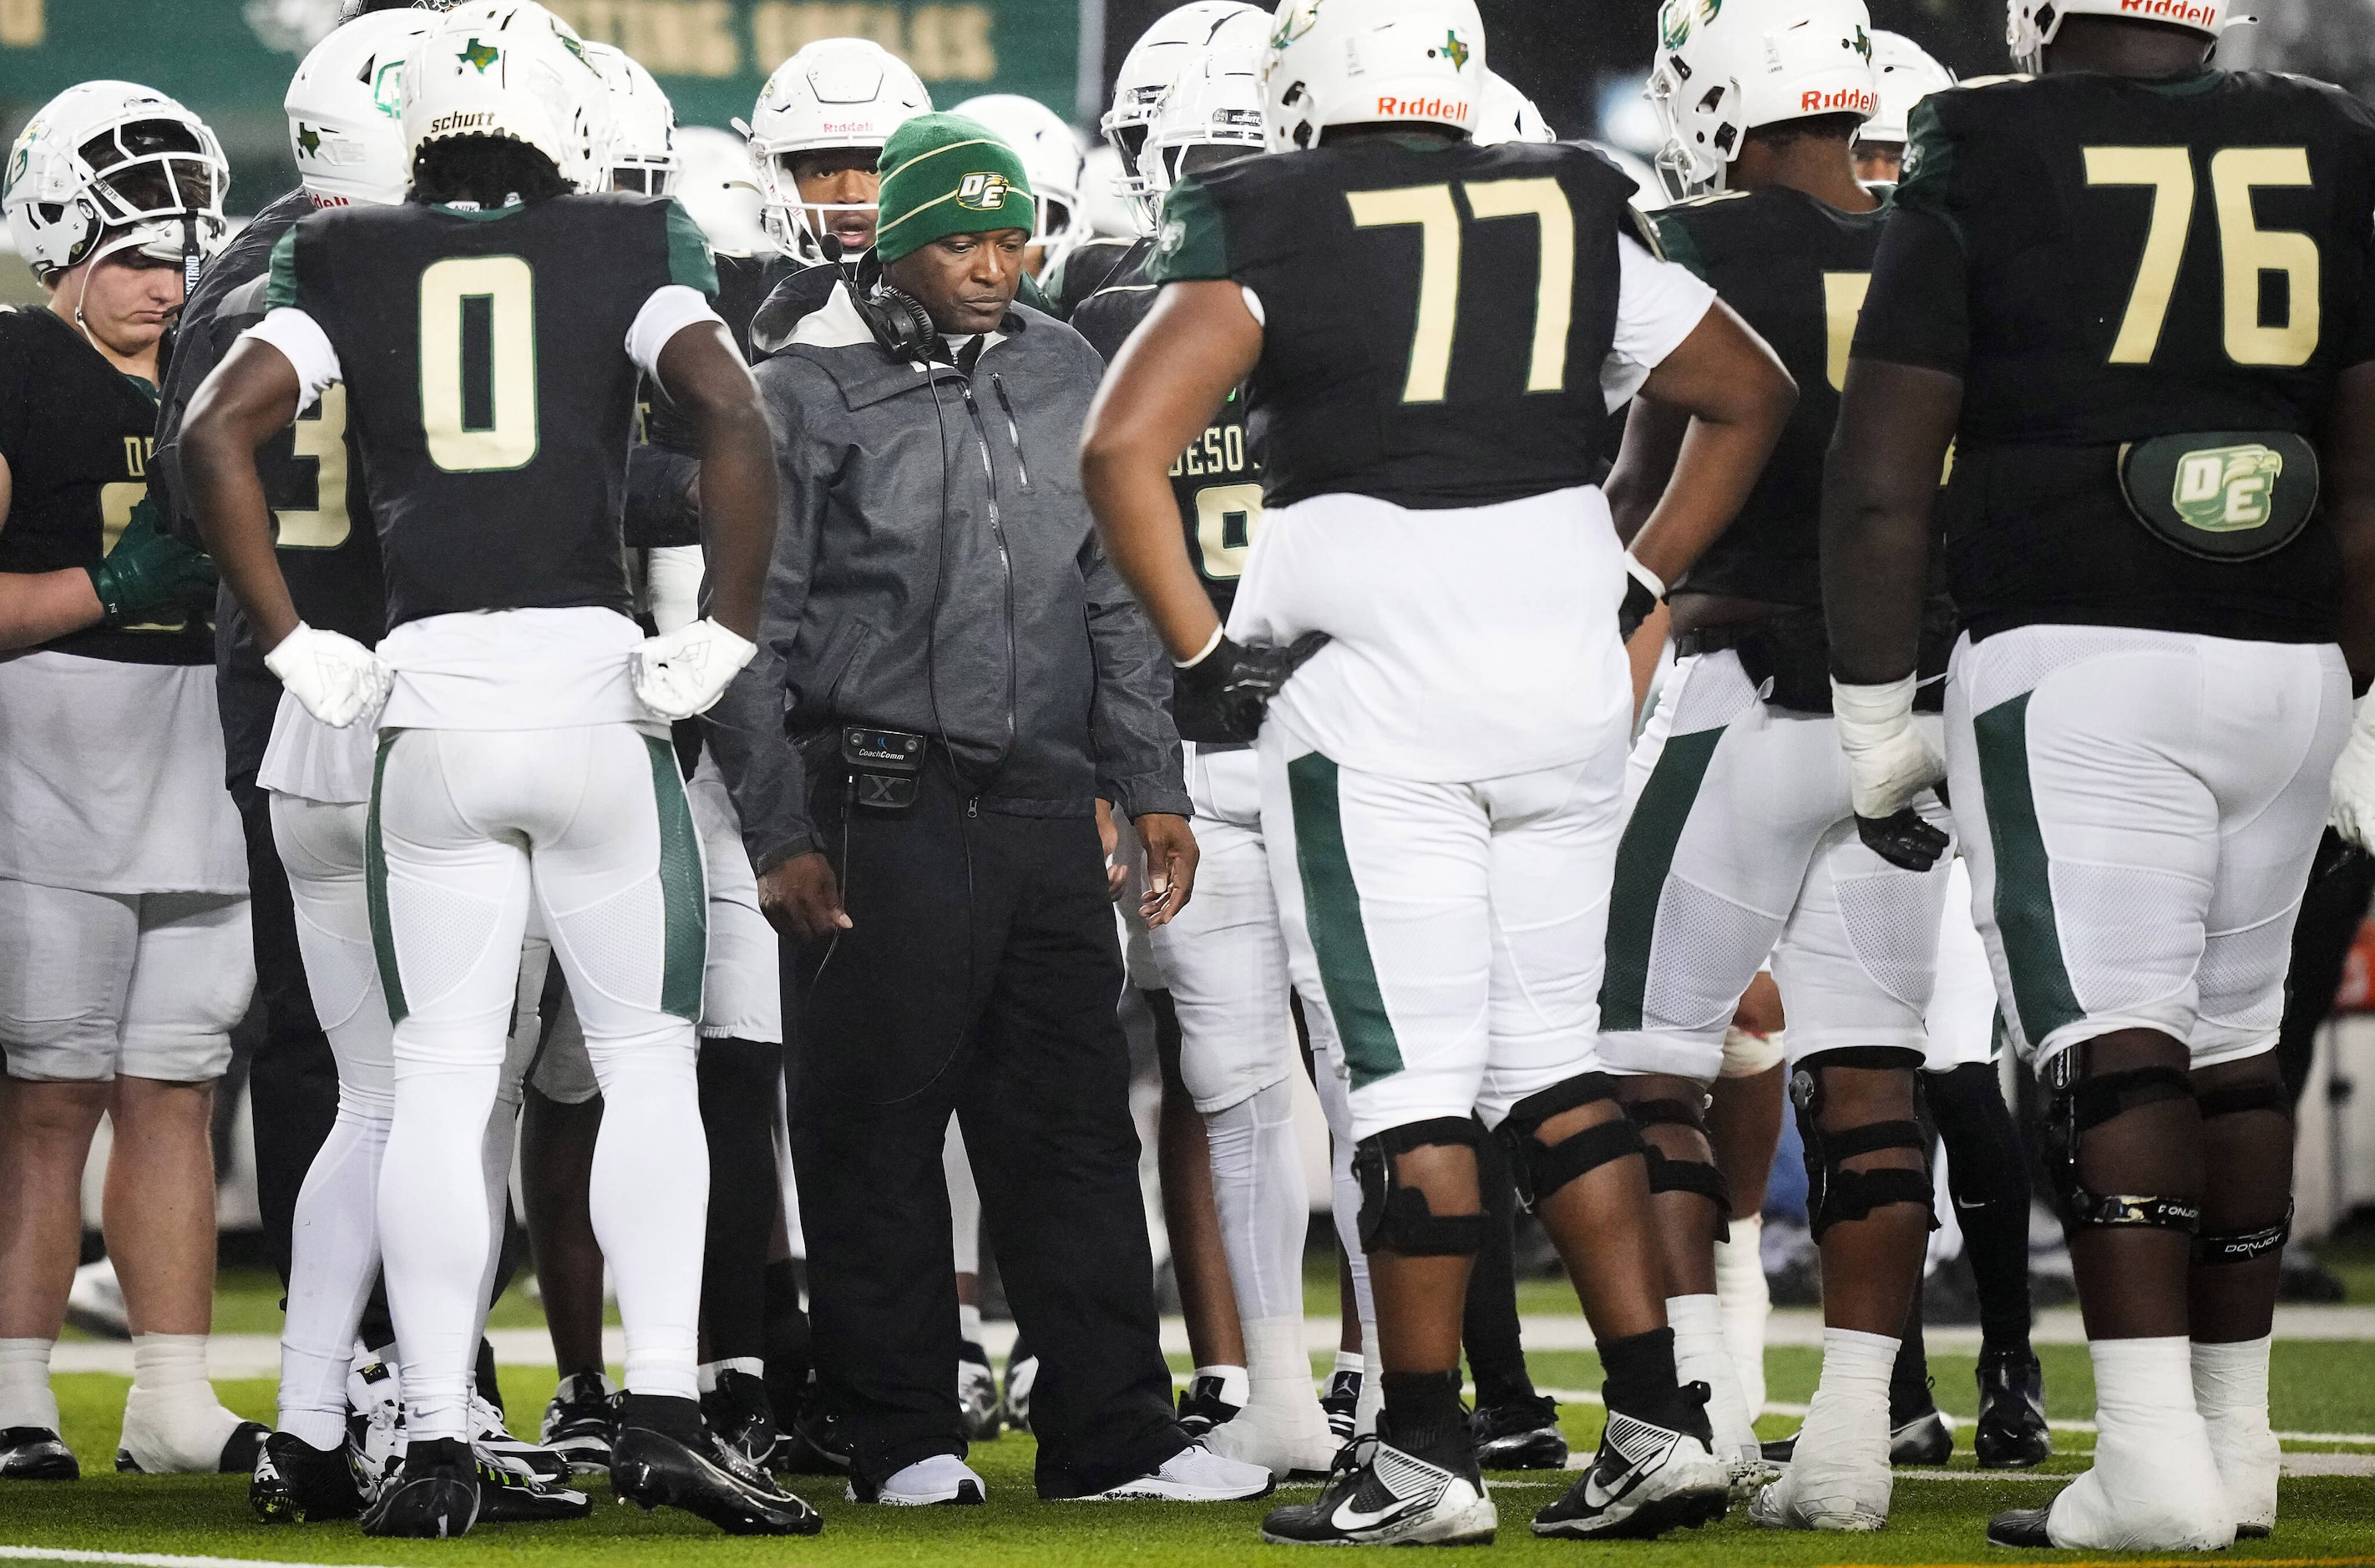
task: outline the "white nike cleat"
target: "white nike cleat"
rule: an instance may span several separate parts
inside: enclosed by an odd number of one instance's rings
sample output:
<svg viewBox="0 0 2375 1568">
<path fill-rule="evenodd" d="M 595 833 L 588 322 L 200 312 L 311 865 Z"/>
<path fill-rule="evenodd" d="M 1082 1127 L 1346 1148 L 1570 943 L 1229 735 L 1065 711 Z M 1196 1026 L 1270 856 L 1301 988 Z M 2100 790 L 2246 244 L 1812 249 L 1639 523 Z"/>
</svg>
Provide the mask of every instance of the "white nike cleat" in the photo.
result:
<svg viewBox="0 0 2375 1568">
<path fill-rule="evenodd" d="M 1315 1502 L 1273 1509 L 1262 1523 L 1262 1539 L 1270 1544 L 1314 1546 L 1383 1545 L 1479 1545 L 1492 1542 L 1497 1527 L 1497 1512 L 1480 1475 L 1463 1432 L 1432 1458 L 1414 1456 L 1379 1436 L 1355 1440 L 1351 1465 L 1334 1473 Z"/>
<path fill-rule="evenodd" d="M 956 1456 L 940 1454 L 919 1461 L 898 1470 L 878 1487 L 862 1485 L 854 1475 L 845 1491 L 845 1499 L 852 1503 L 867 1503 L 895 1506 L 977 1505 L 986 1501 L 986 1483 Z"/>
<path fill-rule="evenodd" d="M 1236 1502 L 1267 1496 L 1274 1485 L 1270 1470 L 1214 1454 L 1199 1444 L 1190 1444 L 1152 1471 L 1101 1491 L 1086 1494 L 1076 1501 Z"/>
<path fill-rule="evenodd" d="M 1531 1527 L 1537 1536 L 1584 1539 L 1652 1539 L 1676 1527 L 1696 1527 L 1724 1516 L 1732 1483 L 1731 1466 L 1704 1437 L 1611 1410 L 1595 1459 L 1566 1493 L 1537 1515 Z"/>
</svg>

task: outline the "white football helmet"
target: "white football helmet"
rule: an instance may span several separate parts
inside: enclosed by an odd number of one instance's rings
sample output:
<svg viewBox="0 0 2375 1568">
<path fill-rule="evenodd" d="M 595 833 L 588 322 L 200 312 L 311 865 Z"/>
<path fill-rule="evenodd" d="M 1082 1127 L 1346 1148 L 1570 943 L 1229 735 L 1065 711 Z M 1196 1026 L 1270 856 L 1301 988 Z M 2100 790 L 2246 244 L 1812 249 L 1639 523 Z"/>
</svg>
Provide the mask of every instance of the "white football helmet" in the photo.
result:
<svg viewBox="0 0 2375 1568">
<path fill-rule="evenodd" d="M 1903 35 L 1875 29 L 1871 35 L 1878 108 L 1858 134 L 1859 142 L 1904 144 L 1908 138 L 1908 120 L 1913 108 L 1927 95 L 1956 85 L 1953 72 Z"/>
<path fill-rule="evenodd" d="M 609 189 L 613 122 L 610 88 L 588 48 L 573 29 L 534 0 L 468 0 L 434 18 L 416 46 L 404 72 L 403 123 L 410 161 L 431 142 L 467 136 L 514 139 L 547 155 L 571 187 L 583 194 Z"/>
<path fill-rule="evenodd" d="M 1474 0 L 1365 0 L 1355 6 L 1318 0 L 1282 0 L 1264 62 L 1266 121 L 1270 149 L 1282 152 L 1317 147 L 1324 132 L 1335 125 L 1420 121 L 1473 136 L 1482 102 L 1487 61 L 1485 35 Z"/>
<path fill-rule="evenodd" d="M 1667 136 L 1654 162 L 1675 199 L 1723 188 L 1728 171 L 1751 130 L 1787 120 L 1845 113 L 1866 119 L 1878 108 L 1867 9 L 1861 0 L 1665 0 L 1659 14 L 1659 46 L 1648 89 Z"/>
<path fill-rule="evenodd" d="M 703 231 L 716 254 L 746 258 L 775 253 L 762 220 L 762 203 L 746 141 L 736 132 L 702 126 L 685 126 L 677 131 L 676 147 L 681 164 L 673 193 Z"/>
<path fill-rule="evenodd" d="M 1159 103 L 1151 123 L 1140 164 L 1156 213 L 1176 180 L 1199 166 L 1267 151 L 1260 71 L 1270 19 L 1257 12 L 1230 17 L 1220 25 L 1208 46 L 1192 53 Z M 1197 148 L 1222 149 L 1198 155 Z"/>
<path fill-rule="evenodd" d="M 1078 138 L 1068 121 L 1034 99 L 1014 94 L 988 94 L 957 103 L 952 112 L 978 120 L 1018 153 L 1029 178 L 1036 202 L 1037 222 L 1031 242 L 1044 247 L 1045 265 L 1050 265 L 1090 230 L 1081 206 L 1084 156 Z"/>
<path fill-rule="evenodd" d="M 5 206 L 14 247 L 43 280 L 96 256 L 133 247 L 160 259 L 182 259 L 187 276 L 229 236 L 223 207 L 230 174 L 219 140 L 204 122 L 173 99 L 136 84 L 101 79 L 68 88 L 36 112 L 13 144 L 6 166 Z"/>
<path fill-rule="evenodd" d="M 662 195 L 670 192 L 681 167 L 676 146 L 676 118 L 671 101 L 649 71 L 623 51 L 609 43 L 590 41 L 584 45 L 609 85 L 613 125 L 608 189 Z"/>
<path fill-rule="evenodd" d="M 2255 21 L 2257 18 L 2230 16 L 2230 0 L 2009 0 L 2007 35 L 2010 51 L 2021 71 L 2042 71 L 2044 48 L 2052 42 L 2062 21 L 2072 15 L 2094 15 L 2159 23 L 2196 31 L 2215 41 L 2227 27 Z"/>
<path fill-rule="evenodd" d="M 1196 0 L 1162 16 L 1131 45 L 1117 74 L 1113 101 L 1100 121 L 1100 133 L 1120 156 L 1122 173 L 1117 188 L 1132 210 L 1133 220 L 1141 234 L 1151 236 L 1155 230 L 1155 197 L 1151 171 L 1141 167 L 1140 158 L 1164 95 L 1187 68 L 1215 42 L 1234 19 L 1251 14 L 1266 28 L 1270 18 L 1256 6 L 1235 0 Z"/>
<path fill-rule="evenodd" d="M 337 29 L 309 53 L 293 78 L 284 100 L 292 153 L 302 185 L 317 208 L 356 204 L 390 205 L 403 201 L 409 185 L 408 151 L 401 122 L 404 62 L 432 19 L 423 9 L 402 9 L 366 14 Z"/>
<path fill-rule="evenodd" d="M 928 94 L 916 72 L 881 45 L 861 38 L 815 40 L 791 56 L 771 75 L 756 103 L 750 130 L 750 147 L 769 234 L 782 250 L 807 265 L 826 259 L 819 239 L 828 213 L 858 207 L 873 211 L 875 204 L 802 204 L 792 171 L 796 157 L 801 153 L 854 147 L 880 149 L 901 123 L 933 110 Z"/>
<path fill-rule="evenodd" d="M 1478 145 L 1496 145 L 1514 142 L 1548 143 L 1559 139 L 1535 103 L 1495 72 L 1485 71 L 1478 124 L 1471 137 Z"/>
</svg>

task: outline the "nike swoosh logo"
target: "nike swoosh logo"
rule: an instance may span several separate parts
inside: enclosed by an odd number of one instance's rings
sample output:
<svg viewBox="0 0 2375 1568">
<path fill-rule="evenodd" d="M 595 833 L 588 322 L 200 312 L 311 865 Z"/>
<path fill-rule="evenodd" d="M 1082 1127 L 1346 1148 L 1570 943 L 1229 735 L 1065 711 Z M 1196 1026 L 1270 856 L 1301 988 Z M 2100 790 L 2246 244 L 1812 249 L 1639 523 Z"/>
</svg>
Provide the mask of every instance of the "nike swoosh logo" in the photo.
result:
<svg viewBox="0 0 2375 1568">
<path fill-rule="evenodd" d="M 1953 1200 L 1955 1208 L 1959 1210 L 1967 1211 L 1977 1210 L 1985 1207 L 1985 1199 L 1978 1202 L 1967 1202 L 1956 1196 Z"/>
<path fill-rule="evenodd" d="M 1331 1525 L 1347 1531 L 1371 1528 L 1409 1513 L 1421 1504 L 1421 1500 L 1412 1499 L 1400 1502 L 1394 1505 L 1373 1514 L 1361 1511 L 1353 1507 L 1350 1502 L 1341 1505 L 1331 1519 Z"/>
</svg>

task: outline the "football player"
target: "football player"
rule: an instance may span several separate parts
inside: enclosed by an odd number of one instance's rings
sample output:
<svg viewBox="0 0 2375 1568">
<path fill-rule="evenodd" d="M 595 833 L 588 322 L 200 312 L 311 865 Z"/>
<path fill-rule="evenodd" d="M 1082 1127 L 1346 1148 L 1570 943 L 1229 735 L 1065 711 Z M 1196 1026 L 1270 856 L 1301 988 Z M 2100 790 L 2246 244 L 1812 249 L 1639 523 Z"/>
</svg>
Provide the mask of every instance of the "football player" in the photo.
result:
<svg viewBox="0 0 2375 1568">
<path fill-rule="evenodd" d="M 162 342 L 202 262 L 222 242 L 228 168 L 213 132 L 178 102 L 140 85 L 100 80 L 71 88 L 36 111 L 10 150 L 5 204 L 13 242 L 49 294 L 45 307 L 0 314 L 0 548 L 18 653 L 0 664 L 0 796 L 8 802 L 0 856 L 0 1477 L 72 1478 L 77 1462 L 61 1442 L 47 1372 L 77 1257 L 85 1156 L 102 1114 L 114 1123 L 104 1217 L 133 1330 L 134 1382 L 124 1406 L 119 1468 L 148 1471 L 245 1470 L 265 1431 L 218 1403 L 204 1366 L 216 1259 L 210 1108 L 254 984 L 246 874 L 224 762 L 211 666 L 211 574 L 195 553 L 160 537 L 146 493 Z"/>
<path fill-rule="evenodd" d="M 276 672 L 313 718 L 332 727 L 380 721 L 366 846 L 374 948 L 395 1030 L 395 1113 L 382 1170 L 380 1232 L 404 1362 L 409 1443 L 404 1468 L 363 1517 L 368 1534 L 455 1536 L 478 1517 L 480 1490 L 467 1446 L 468 1351 L 488 1244 L 479 1153 L 502 1075 L 520 944 L 533 902 L 563 967 L 607 1105 L 592 1173 L 593 1223 L 618 1279 L 629 1348 L 612 1488 L 647 1506 L 671 1503 L 738 1533 L 814 1532 L 820 1518 L 703 1430 L 694 1363 L 706 1165 L 692 1070 L 704 945 L 701 850 L 664 725 L 706 707 L 745 660 L 775 500 L 765 422 L 740 358 L 706 301 L 715 279 L 698 230 L 666 199 L 574 196 L 608 183 L 609 93 L 573 31 L 527 0 L 479 0 L 444 13 L 408 59 L 402 104 L 413 180 L 406 204 L 319 212 L 276 244 L 267 314 L 199 390 L 183 430 L 183 469 L 194 506 Z M 298 619 L 274 557 L 252 449 L 337 383 L 346 383 L 381 533 L 391 631 L 377 652 Z M 644 640 L 628 616 L 618 520 L 635 388 L 646 372 L 702 421 L 714 615 L 669 636 Z"/>
<path fill-rule="evenodd" d="M 2168 1550 L 2218 1548 L 2274 1526 L 2279 1455 L 2266 1421 L 2268 1338 L 2290 1189 L 2290 1113 L 2275 1056 L 2290 935 L 2333 789 L 2346 830 L 2357 822 L 2375 729 L 2350 725 L 2351 667 L 2369 668 L 2375 525 L 2375 319 L 2365 301 L 2375 182 L 2375 114 L 2344 91 L 2299 77 L 2216 70 L 2207 63 L 2227 6 L 2013 0 L 2009 33 L 2024 75 L 1934 92 L 1913 112 L 1908 165 L 1855 336 L 1826 480 L 1823 552 L 1836 710 L 1861 836 L 1883 855 L 1919 867 L 1945 847 L 1926 802 L 1945 780 L 2009 1034 L 2051 1091 L 2056 1168 L 2098 1394 L 2094 1467 L 2045 1507 L 1999 1515 L 1989 1538 L 2003 1545 Z M 1945 767 L 1911 713 L 1933 533 L 1943 513 L 1944 574 L 1962 624 L 1947 681 Z"/>
<path fill-rule="evenodd" d="M 1863 0 L 1777 0 L 1706 14 L 1695 0 L 1672 0 L 1661 10 L 1649 94 L 1667 133 L 1655 164 L 1676 203 L 1657 215 L 1668 253 L 1707 279 L 1784 358 L 1802 393 L 1790 427 L 1740 517 L 1677 584 L 1670 604 L 1677 661 L 1632 759 L 1601 996 L 1601 1059 L 1625 1075 L 1625 1100 L 1657 1155 L 1650 1170 L 1682 1375 L 1709 1384 L 1717 1433 L 1743 1491 L 1761 1480 L 1764 1466 L 1723 1334 L 1710 1242 L 1722 1236 L 1730 1201 L 1700 1114 L 1739 1000 L 1768 957 L 1788 1018 L 1786 1047 L 1812 1187 L 1810 1222 L 1825 1257 L 1825 1370 L 1787 1478 L 1754 1503 L 1758 1522 L 1790 1527 L 1879 1528 L 1889 1504 L 1886 1384 L 1923 1257 L 1932 1188 L 1912 1104 L 1935 941 L 1899 955 L 1879 934 L 1938 930 L 1946 875 L 1902 872 L 1858 840 L 1828 711 L 1817 549 L 1821 466 L 1847 340 L 1885 216 L 1885 204 L 1856 180 L 1850 144 L 1875 100 Z M 1688 423 L 1648 391 L 1636 403 L 1608 492 L 1623 535 L 1659 501 Z"/>
<path fill-rule="evenodd" d="M 1643 1144 L 1598 1061 L 1596 1000 L 1633 703 L 1622 638 L 1738 509 L 1790 410 L 1789 376 L 1703 283 L 1656 255 L 1628 205 L 1632 183 L 1592 150 L 1561 144 L 1471 147 L 1487 60 L 1472 0 L 1382 0 L 1356 8 L 1296 0 L 1280 8 L 1263 65 L 1269 155 L 1188 176 L 1165 198 L 1154 277 L 1164 292 L 1113 366 L 1084 438 L 1084 478 L 1110 550 L 1182 667 L 1176 705 L 1186 736 L 1259 742 L 1261 825 L 1298 995 L 1348 1072 L 1383 1373 L 1378 1440 L 1310 1503 L 1272 1512 L 1264 1538 L 1290 1544 L 1483 1541 L 1496 1526 L 1458 1401 L 1461 1295 L 1484 1226 L 1474 1148 L 1488 1125 L 1577 1283 L 1608 1373 L 1609 1421 L 1594 1465 L 1533 1523 L 1541 1535 L 1648 1535 L 1721 1515 L 1728 1484 L 1699 1395 L 1678 1385 L 1653 1248 Z M 1241 384 L 1263 440 L 1265 517 L 1224 630 L 1188 552 L 1167 468 Z M 1594 479 L 1610 409 L 1641 390 L 1696 415 L 1686 459 L 1629 553 L 1616 540 Z"/>
<path fill-rule="evenodd" d="M 1025 253 L 1026 271 L 1036 279 L 1091 231 L 1081 201 L 1084 156 L 1069 123 L 1036 100 L 1014 94 L 987 94 L 963 101 L 951 112 L 965 114 L 988 127 L 1019 153 L 1031 178 L 1039 218 Z"/>
<path fill-rule="evenodd" d="M 1894 183 L 1900 178 L 1910 112 L 1924 95 L 1956 85 L 1954 73 L 1906 37 L 1885 29 L 1873 29 L 1869 35 L 1879 109 L 1859 128 L 1855 145 L 1857 178 L 1869 183 Z"/>
</svg>

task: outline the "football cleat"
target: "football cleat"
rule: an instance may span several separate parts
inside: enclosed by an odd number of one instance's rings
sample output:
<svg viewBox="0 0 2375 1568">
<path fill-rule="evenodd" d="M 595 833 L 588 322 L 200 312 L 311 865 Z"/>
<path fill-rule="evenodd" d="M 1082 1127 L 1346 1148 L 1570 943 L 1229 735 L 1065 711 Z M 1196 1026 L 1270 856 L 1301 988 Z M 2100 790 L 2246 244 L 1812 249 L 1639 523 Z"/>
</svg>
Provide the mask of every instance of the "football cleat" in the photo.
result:
<svg viewBox="0 0 2375 1568">
<path fill-rule="evenodd" d="M 830 1476 L 844 1475 L 851 1470 L 851 1444 L 841 1418 L 820 1399 L 814 1399 L 781 1438 L 771 1462 L 776 1472 Z"/>
<path fill-rule="evenodd" d="M 1267 1495 L 1274 1487 L 1271 1472 L 1262 1467 L 1216 1455 L 1200 1444 L 1191 1443 L 1151 1471 L 1099 1491 L 1082 1495 L 1074 1501 L 1131 1501 L 1223 1502 L 1244 1501 Z"/>
<path fill-rule="evenodd" d="M 1038 1358 L 1018 1338 L 1010 1350 L 1004 1379 L 1004 1420 L 1007 1426 L 1020 1432 L 1029 1432 L 1031 1395 L 1038 1368 Z"/>
<path fill-rule="evenodd" d="M 591 1499 L 584 1492 L 526 1477 L 513 1469 L 488 1462 L 483 1455 L 479 1455 L 479 1522 L 487 1524 L 534 1523 L 584 1519 L 592 1513 Z"/>
<path fill-rule="evenodd" d="M 2042 1400 L 2041 1367 L 2032 1351 L 1983 1351 L 1978 1363 L 1979 1412 L 1972 1438 L 1980 1468 L 2030 1468 L 2052 1455 L 2052 1444 Z"/>
<path fill-rule="evenodd" d="M 962 1344 L 958 1373 L 958 1396 L 963 1421 L 964 1435 L 969 1443 L 995 1441 L 1003 1428 L 1003 1416 L 996 1374 L 986 1350 L 977 1343 L 968 1341 Z"/>
<path fill-rule="evenodd" d="M 1541 1396 L 1477 1407 L 1471 1418 L 1471 1437 L 1479 1468 L 1490 1470 L 1560 1469 L 1566 1466 L 1570 1447 L 1559 1425 L 1555 1400 Z"/>
<path fill-rule="evenodd" d="M 1459 1431 L 1421 1456 L 1396 1446 L 1382 1429 L 1379 1435 L 1357 1440 L 1347 1456 L 1350 1462 L 1333 1473 L 1314 1502 L 1274 1508 L 1264 1520 L 1261 1538 L 1270 1544 L 1323 1546 L 1370 1545 L 1483 1545 L 1494 1540 L 1498 1515 L 1477 1468 L 1471 1445 Z"/>
<path fill-rule="evenodd" d="M 387 1479 L 375 1500 L 361 1516 L 361 1530 L 366 1536 L 415 1539 L 453 1539 L 466 1534 L 478 1520 L 480 1498 L 479 1468 L 467 1444 L 456 1438 L 408 1444 L 401 1470 Z"/>
<path fill-rule="evenodd" d="M 515 1437 L 507 1427 L 502 1411 L 482 1397 L 473 1393 L 469 1404 L 469 1417 L 475 1434 L 471 1446 L 482 1463 L 526 1480 L 546 1483 L 567 1480 L 574 1471 L 572 1460 L 556 1450 Z"/>
<path fill-rule="evenodd" d="M 1360 1370 L 1340 1369 L 1333 1373 L 1320 1403 L 1328 1420 L 1331 1433 L 1340 1448 L 1353 1442 L 1365 1374 Z"/>
<path fill-rule="evenodd" d="M 619 1390 L 601 1373 L 579 1373 L 561 1379 L 543 1415 L 539 1432 L 543 1446 L 567 1458 L 573 1475 L 608 1471 L 616 1428 Z"/>
<path fill-rule="evenodd" d="M 377 1359 L 368 1359 L 351 1369 L 348 1382 L 349 1432 L 360 1456 L 365 1490 L 373 1493 L 401 1468 L 407 1447 L 407 1432 L 400 1381 L 396 1366 Z"/>
<path fill-rule="evenodd" d="M 55 1431 L 43 1427 L 23 1426 L 0 1430 L 0 1480 L 71 1480 L 80 1479 L 78 1461 Z"/>
<path fill-rule="evenodd" d="M 978 1505 L 986 1501 L 986 1482 L 956 1456 L 940 1454 L 904 1467 L 879 1484 L 868 1483 L 854 1473 L 845 1493 L 848 1502 L 898 1506 Z"/>
<path fill-rule="evenodd" d="M 1715 1453 L 1708 1437 L 1666 1427 L 1611 1409 L 1595 1458 L 1566 1493 L 1537 1515 L 1531 1526 L 1536 1536 L 1583 1539 L 1652 1539 L 1676 1527 L 1696 1527 L 1725 1515 L 1731 1486 L 1731 1466 Z"/>
<path fill-rule="evenodd" d="M 1242 1407 L 1228 1402 L 1222 1397 L 1223 1379 L 1217 1375 L 1194 1377 L 1188 1387 L 1177 1397 L 1177 1417 L 1179 1424 L 1194 1439 L 1201 1441 L 1215 1428 L 1227 1423 L 1240 1413 Z"/>
<path fill-rule="evenodd" d="M 781 1439 L 763 1377 L 727 1368 L 718 1373 L 715 1388 L 700 1399 L 704 1421 L 717 1442 L 737 1453 L 762 1472 L 768 1469 Z"/>
<path fill-rule="evenodd" d="M 2016 1549 L 2054 1550 L 2047 1526 L 2050 1507 L 2047 1505 L 2034 1508 L 2005 1510 L 1991 1516 L 1986 1533 L 1986 1538 L 1991 1545 Z"/>
<path fill-rule="evenodd" d="M 1890 1461 L 1893 1466 L 1937 1467 L 1946 1464 L 1953 1453 L 1953 1431 L 1943 1415 L 1934 1409 L 1893 1428 L 1890 1440 Z"/>
<path fill-rule="evenodd" d="M 192 1454 L 185 1445 L 178 1456 L 174 1454 L 171 1434 L 158 1432 L 152 1424 L 144 1421 L 141 1446 L 150 1456 L 146 1463 L 136 1456 L 129 1441 L 114 1454 L 114 1468 L 120 1473 L 138 1474 L 187 1473 L 252 1474 L 264 1440 L 271 1429 L 253 1421 L 238 1421 L 223 1442 L 209 1469 L 203 1457 L 204 1449 Z M 127 1400 L 125 1427 L 134 1426 L 133 1405 Z"/>
<path fill-rule="evenodd" d="M 648 1511 L 664 1504 L 682 1508 L 734 1535 L 816 1535 L 823 1527 L 822 1516 L 804 1502 L 778 1487 L 770 1476 L 704 1433 L 696 1443 L 623 1419 L 613 1447 L 610 1479 L 615 1494 Z"/>
<path fill-rule="evenodd" d="M 260 1444 L 251 1476 L 249 1501 L 251 1508 L 266 1524 L 300 1523 L 358 1517 L 368 1502 L 349 1442 L 330 1450 L 317 1449 L 289 1432 L 273 1432 Z"/>
</svg>

